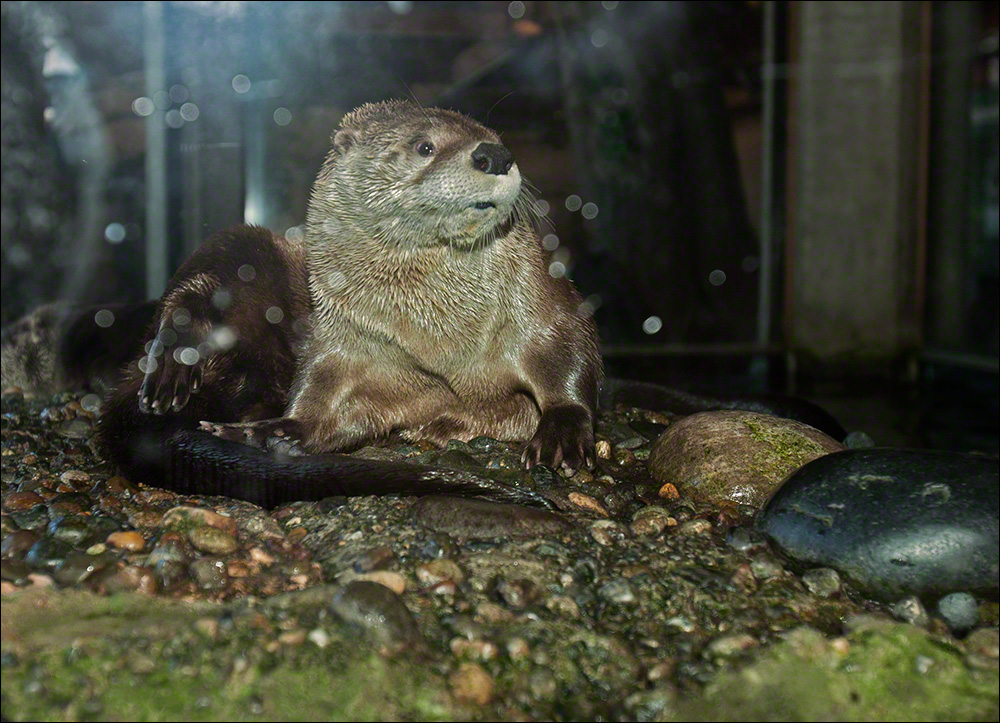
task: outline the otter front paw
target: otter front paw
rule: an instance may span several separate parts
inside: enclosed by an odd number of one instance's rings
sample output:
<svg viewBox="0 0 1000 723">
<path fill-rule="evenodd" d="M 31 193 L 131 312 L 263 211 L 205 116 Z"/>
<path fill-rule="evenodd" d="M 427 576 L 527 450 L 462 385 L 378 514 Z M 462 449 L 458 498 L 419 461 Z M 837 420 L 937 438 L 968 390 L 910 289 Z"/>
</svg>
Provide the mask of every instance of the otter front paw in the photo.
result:
<svg viewBox="0 0 1000 723">
<path fill-rule="evenodd" d="M 177 412 L 184 408 L 192 395 L 200 390 L 203 382 L 203 373 L 206 362 L 206 347 L 197 341 L 205 336 L 202 330 L 191 330 L 185 333 L 182 340 L 173 329 L 162 327 L 156 338 L 150 343 L 147 355 L 141 358 L 139 365 L 144 377 L 138 394 L 140 411 L 146 413 L 163 414 L 169 411 Z"/>
<path fill-rule="evenodd" d="M 222 439 L 244 444 L 263 450 L 290 456 L 299 456 L 307 454 L 301 445 L 302 430 L 300 425 L 296 420 L 285 418 L 277 418 L 241 423 L 224 423 L 200 422 L 200 428 Z"/>
<path fill-rule="evenodd" d="M 593 420 L 590 413 L 585 407 L 576 405 L 568 405 L 551 408 L 543 414 L 535 434 L 525 447 L 521 459 L 529 468 L 537 464 L 543 464 L 554 468 L 560 465 L 569 470 L 575 470 L 583 466 L 592 467 L 594 455 L 594 441 Z"/>
</svg>

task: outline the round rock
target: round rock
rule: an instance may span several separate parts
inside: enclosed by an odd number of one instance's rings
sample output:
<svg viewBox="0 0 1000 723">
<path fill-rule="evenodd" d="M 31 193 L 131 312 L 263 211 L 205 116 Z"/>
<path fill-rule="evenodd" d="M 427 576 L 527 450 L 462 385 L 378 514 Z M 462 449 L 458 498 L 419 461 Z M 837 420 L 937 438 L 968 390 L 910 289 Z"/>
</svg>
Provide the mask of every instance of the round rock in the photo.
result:
<svg viewBox="0 0 1000 723">
<path fill-rule="evenodd" d="M 844 451 L 822 457 L 797 470 L 772 497 L 758 515 L 755 526 L 774 541 L 788 556 L 804 564 L 833 567 L 870 596 L 891 602 L 907 595 L 935 598 L 960 590 L 996 597 L 1000 564 L 998 521 L 998 462 L 984 457 L 939 451 L 876 448 Z"/>
<path fill-rule="evenodd" d="M 839 442 L 814 428 L 796 421 L 752 412 L 727 410 L 700 413 L 688 416 L 666 430 L 653 446 L 649 459 L 650 474 L 661 483 L 673 483 L 682 497 L 714 504 L 729 501 L 758 508 L 790 473 L 816 458 L 845 448 Z"/>
</svg>

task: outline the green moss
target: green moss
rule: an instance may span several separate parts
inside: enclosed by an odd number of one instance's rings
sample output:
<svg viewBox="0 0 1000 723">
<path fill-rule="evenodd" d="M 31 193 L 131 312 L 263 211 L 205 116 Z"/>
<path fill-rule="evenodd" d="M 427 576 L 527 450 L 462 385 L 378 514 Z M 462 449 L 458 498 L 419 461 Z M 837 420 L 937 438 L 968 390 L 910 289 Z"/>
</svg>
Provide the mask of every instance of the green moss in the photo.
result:
<svg viewBox="0 0 1000 723">
<path fill-rule="evenodd" d="M 273 634 L 239 622 L 215 640 L 196 631 L 193 623 L 210 612 L 214 617 L 225 610 L 220 606 L 188 604 L 127 595 L 107 599 L 81 593 L 15 593 L 4 600 L 2 689 L 4 716 L 10 720 L 395 720 L 444 720 L 468 718 L 467 711 L 454 712 L 444 679 L 412 656 L 386 659 L 356 634 L 333 620 L 325 626 L 331 644 L 322 649 L 310 642 L 291 646 L 273 645 Z"/>
<path fill-rule="evenodd" d="M 667 718 L 673 720 L 868 720 L 998 720 L 998 671 L 968 671 L 959 652 L 933 639 L 921 629 L 903 624 L 888 624 L 849 635 L 849 651 L 841 654 L 817 630 L 799 629 L 753 664 L 739 671 L 723 673 L 709 685 L 702 697 L 680 701 Z"/>
</svg>

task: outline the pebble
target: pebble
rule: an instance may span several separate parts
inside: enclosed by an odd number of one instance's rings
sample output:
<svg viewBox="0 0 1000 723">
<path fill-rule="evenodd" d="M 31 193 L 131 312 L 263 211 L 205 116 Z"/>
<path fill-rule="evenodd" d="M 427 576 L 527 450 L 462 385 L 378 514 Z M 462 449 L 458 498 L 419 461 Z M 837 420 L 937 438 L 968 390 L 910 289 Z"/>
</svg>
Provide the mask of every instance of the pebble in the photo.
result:
<svg viewBox="0 0 1000 723">
<path fill-rule="evenodd" d="M 681 495 L 699 502 L 721 504 L 726 501 L 760 507 L 789 474 L 813 459 L 845 448 L 840 443 L 816 429 L 797 421 L 752 412 L 727 410 L 693 414 L 672 425 L 653 445 L 649 459 L 649 472 L 659 483 L 672 483 Z"/>
<path fill-rule="evenodd" d="M 449 676 L 449 685 L 457 702 L 465 704 L 486 705 L 493 699 L 494 689 L 494 682 L 491 676 L 477 663 L 467 662 L 459 665 L 458 669 Z"/>
<path fill-rule="evenodd" d="M 592 538 L 599 544 L 606 547 L 610 546 L 628 539 L 629 534 L 628 529 L 622 524 L 610 519 L 602 519 L 591 524 L 589 531 Z"/>
<path fill-rule="evenodd" d="M 630 526 L 631 532 L 637 536 L 654 536 L 659 534 L 668 527 L 678 526 L 677 520 L 670 515 L 666 508 L 655 506 L 650 506 L 639 510 L 633 516 Z"/>
<path fill-rule="evenodd" d="M 0 545 L 0 555 L 4 558 L 21 559 L 30 548 L 40 539 L 40 535 L 36 532 L 29 530 L 15 530 L 6 535 L 3 539 L 2 545 Z"/>
<path fill-rule="evenodd" d="M 902 621 L 921 627 L 927 627 L 930 622 L 930 617 L 925 607 L 919 598 L 915 596 L 908 596 L 899 600 L 891 606 L 891 612 L 893 616 Z"/>
<path fill-rule="evenodd" d="M 802 563 L 836 568 L 867 595 L 890 602 L 910 594 L 934 599 L 952 592 L 995 594 L 1000 580 L 1000 539 L 997 510 L 1000 503 L 997 461 L 986 457 L 939 451 L 878 448 L 845 451 L 821 457 L 795 472 L 760 512 L 755 525 L 788 555 Z"/>
<path fill-rule="evenodd" d="M 979 622 L 978 604 L 974 596 L 964 592 L 956 592 L 943 597 L 937 602 L 936 610 L 952 631 L 962 633 L 971 629 Z"/>
<path fill-rule="evenodd" d="M 758 643 L 756 639 L 748 634 L 742 633 L 737 634 L 727 635 L 715 639 L 709 643 L 707 647 L 708 651 L 713 657 L 726 658 L 732 657 L 746 650 L 756 647 Z"/>
<path fill-rule="evenodd" d="M 421 585 L 426 587 L 446 581 L 452 581 L 460 584 L 465 578 L 463 571 L 453 560 L 446 558 L 438 558 L 419 566 L 416 571 L 416 576 Z"/>
<path fill-rule="evenodd" d="M 712 530 L 712 523 L 708 520 L 701 518 L 697 518 L 684 522 L 678 526 L 675 534 L 682 535 L 698 535 L 707 533 Z"/>
<path fill-rule="evenodd" d="M 32 567 L 54 569 L 73 551 L 73 547 L 65 542 L 42 536 L 28 551 L 24 559 L 26 563 Z"/>
<path fill-rule="evenodd" d="M 213 591 L 222 589 L 228 584 L 229 578 L 225 561 L 212 557 L 203 557 L 193 562 L 189 568 L 191 576 L 200 588 L 207 591 Z"/>
<path fill-rule="evenodd" d="M 210 510 L 189 506 L 178 506 L 169 510 L 162 518 L 159 525 L 166 529 L 174 529 L 186 532 L 198 526 L 203 525 L 219 529 L 234 537 L 237 531 L 236 522 L 233 518 L 221 515 Z"/>
<path fill-rule="evenodd" d="M 421 637 L 413 617 L 398 595 L 382 585 L 369 581 L 357 580 L 349 583 L 339 590 L 330 605 L 334 612 L 347 622 L 361 626 L 381 644 L 396 647 L 407 647 L 420 643 Z"/>
<path fill-rule="evenodd" d="M 21 511 L 34 509 L 44 503 L 44 499 L 38 494 L 34 492 L 17 492 L 8 493 L 4 499 L 3 504 L 4 509 L 11 511 Z"/>
<path fill-rule="evenodd" d="M 230 534 L 216 527 L 205 525 L 200 525 L 188 531 L 188 538 L 194 548 L 202 552 L 212 555 L 224 556 L 234 552 L 239 548 L 236 539 Z"/>
<path fill-rule="evenodd" d="M 588 495 L 575 491 L 570 493 L 566 496 L 570 502 L 581 509 L 589 511 L 604 517 L 610 516 L 607 508 L 594 498 Z"/>
<path fill-rule="evenodd" d="M 145 548 L 146 542 L 142 535 L 134 531 L 121 531 L 110 534 L 106 541 L 115 548 L 131 552 L 139 552 Z"/>
<path fill-rule="evenodd" d="M 841 589 L 841 582 L 839 574 L 834 570 L 830 568 L 817 568 L 808 571 L 802 575 L 802 579 L 807 589 L 816 596 L 824 598 L 829 598 L 839 593 Z"/>
<path fill-rule="evenodd" d="M 783 565 L 775 559 L 769 555 L 760 555 L 751 561 L 750 568 L 756 580 L 767 580 L 779 578 L 783 576 L 785 572 Z"/>
</svg>

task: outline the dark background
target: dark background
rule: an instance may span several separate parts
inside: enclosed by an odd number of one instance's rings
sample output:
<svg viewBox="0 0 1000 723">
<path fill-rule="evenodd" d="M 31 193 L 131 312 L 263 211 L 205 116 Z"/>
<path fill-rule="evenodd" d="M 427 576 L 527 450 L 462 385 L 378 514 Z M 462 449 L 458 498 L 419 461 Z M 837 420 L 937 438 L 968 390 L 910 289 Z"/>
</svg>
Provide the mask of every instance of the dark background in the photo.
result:
<svg viewBox="0 0 1000 723">
<path fill-rule="evenodd" d="M 363 102 L 400 97 L 460 110 L 499 130 L 548 209 L 549 223 L 540 231 L 581 290 L 596 306 L 608 373 L 716 391 L 785 391 L 813 398 L 881 443 L 997 452 L 998 380 L 998 4 L 994 2 L 481 2 L 115 2 L 5 2 L 2 6 L 2 321 L 6 324 L 45 300 L 66 299 L 90 303 L 157 296 L 174 268 L 210 233 L 243 220 L 295 235 L 302 221 L 311 184 L 340 116 Z"/>
</svg>

